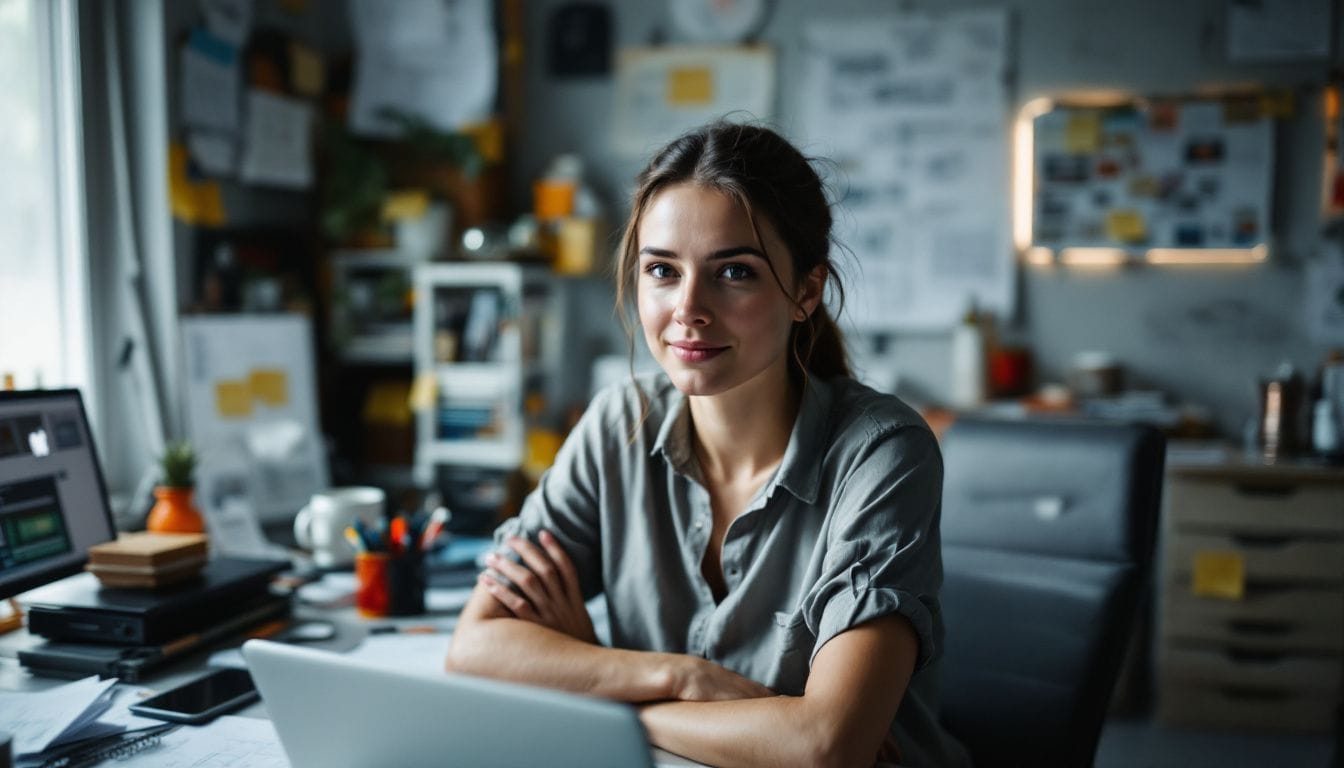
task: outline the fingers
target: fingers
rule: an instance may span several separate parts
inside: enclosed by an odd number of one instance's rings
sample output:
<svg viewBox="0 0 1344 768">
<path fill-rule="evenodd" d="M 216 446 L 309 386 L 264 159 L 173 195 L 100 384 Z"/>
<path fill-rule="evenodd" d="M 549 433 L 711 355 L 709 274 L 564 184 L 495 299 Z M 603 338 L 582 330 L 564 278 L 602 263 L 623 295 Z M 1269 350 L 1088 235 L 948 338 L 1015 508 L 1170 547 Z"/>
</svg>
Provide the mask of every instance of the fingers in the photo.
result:
<svg viewBox="0 0 1344 768">
<path fill-rule="evenodd" d="M 539 535 L 540 542 L 561 575 L 566 590 L 569 595 L 577 598 L 582 594 L 576 569 L 572 561 L 553 535 L 548 531 L 542 530 Z"/>
<path fill-rule="evenodd" d="M 508 558 L 491 553 L 486 559 L 487 565 L 496 571 L 516 587 L 531 604 L 540 611 L 544 611 L 544 607 L 550 602 L 550 598 L 543 583 L 531 570 L 514 562 Z"/>
<path fill-rule="evenodd" d="M 479 583 L 484 586 L 491 596 L 518 618 L 532 621 L 536 621 L 537 617 L 536 613 L 529 602 L 512 590 L 503 585 L 487 573 L 482 573 L 478 578 Z"/>
<path fill-rule="evenodd" d="M 524 538 L 515 536 L 508 539 L 506 543 L 516 552 L 520 555 L 525 565 L 540 581 L 548 596 L 558 599 L 563 597 L 565 587 L 549 554 L 543 551 Z"/>
</svg>

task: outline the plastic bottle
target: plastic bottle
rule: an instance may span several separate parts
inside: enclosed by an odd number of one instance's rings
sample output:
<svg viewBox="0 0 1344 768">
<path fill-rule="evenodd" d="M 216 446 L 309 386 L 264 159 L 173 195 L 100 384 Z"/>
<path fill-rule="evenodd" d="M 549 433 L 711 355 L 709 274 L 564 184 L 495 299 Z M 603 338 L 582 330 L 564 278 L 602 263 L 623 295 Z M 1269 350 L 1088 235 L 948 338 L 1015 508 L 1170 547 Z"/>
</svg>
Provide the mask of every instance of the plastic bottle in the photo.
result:
<svg viewBox="0 0 1344 768">
<path fill-rule="evenodd" d="M 954 327 L 951 340 L 951 367 L 952 377 L 949 403 L 956 409 L 971 409 L 982 405 L 985 399 L 985 340 L 980 324 L 980 318 L 973 299 L 960 324 Z"/>
</svg>

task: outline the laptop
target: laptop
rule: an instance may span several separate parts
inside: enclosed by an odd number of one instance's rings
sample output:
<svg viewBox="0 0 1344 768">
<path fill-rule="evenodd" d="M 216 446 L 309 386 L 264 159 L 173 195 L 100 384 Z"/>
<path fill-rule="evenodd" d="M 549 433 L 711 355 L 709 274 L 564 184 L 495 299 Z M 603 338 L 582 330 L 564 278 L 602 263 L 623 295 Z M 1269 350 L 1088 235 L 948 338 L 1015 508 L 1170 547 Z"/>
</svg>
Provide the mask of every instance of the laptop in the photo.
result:
<svg viewBox="0 0 1344 768">
<path fill-rule="evenodd" d="M 431 677 L 379 667 L 323 651 L 252 639 L 241 650 L 293 768 L 365 768 L 372 765 L 395 765 L 406 768 L 452 765 L 509 768 L 528 765 L 651 768 L 650 744 L 633 708 L 628 705 L 540 688 L 447 673 Z"/>
</svg>

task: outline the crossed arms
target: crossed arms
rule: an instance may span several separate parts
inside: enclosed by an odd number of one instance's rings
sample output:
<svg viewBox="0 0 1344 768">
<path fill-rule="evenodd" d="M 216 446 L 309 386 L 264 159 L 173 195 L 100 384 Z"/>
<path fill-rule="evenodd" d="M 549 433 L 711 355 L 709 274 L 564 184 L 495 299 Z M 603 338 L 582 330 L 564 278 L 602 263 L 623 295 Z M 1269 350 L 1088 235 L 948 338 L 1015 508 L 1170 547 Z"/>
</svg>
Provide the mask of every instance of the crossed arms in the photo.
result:
<svg viewBox="0 0 1344 768">
<path fill-rule="evenodd" d="M 717 664 L 697 656 L 607 648 L 597 644 L 572 562 L 549 534 L 541 532 L 539 547 L 517 537 L 508 541 L 523 562 L 496 557 L 488 565 L 515 585 L 513 590 L 484 573 L 457 624 L 445 666 L 450 671 L 533 684 L 629 702 L 638 706 L 643 724 L 655 745 L 698 761 L 721 766 L 784 765 L 871 765 L 879 754 L 892 748 L 884 739 L 912 675 L 918 649 L 916 635 L 908 620 L 898 614 L 880 617 L 835 636 L 817 652 L 802 696 L 783 696 Z"/>
</svg>

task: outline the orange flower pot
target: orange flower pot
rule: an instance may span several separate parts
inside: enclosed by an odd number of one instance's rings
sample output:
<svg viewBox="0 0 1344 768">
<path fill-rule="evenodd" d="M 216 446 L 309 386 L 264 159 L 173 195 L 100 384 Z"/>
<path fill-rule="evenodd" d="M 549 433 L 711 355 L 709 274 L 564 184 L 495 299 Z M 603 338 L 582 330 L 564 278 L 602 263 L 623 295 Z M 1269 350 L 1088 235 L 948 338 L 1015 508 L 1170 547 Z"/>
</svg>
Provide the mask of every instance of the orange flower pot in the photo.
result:
<svg viewBox="0 0 1344 768">
<path fill-rule="evenodd" d="M 147 519 L 147 529 L 154 532 L 189 533 L 203 533 L 205 530 L 203 517 L 193 502 L 194 488 L 157 486 L 153 492 L 157 500 Z"/>
</svg>

